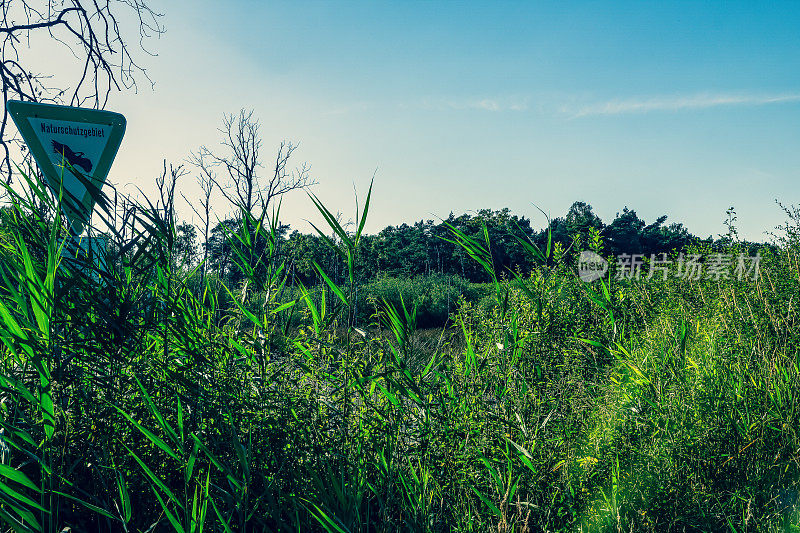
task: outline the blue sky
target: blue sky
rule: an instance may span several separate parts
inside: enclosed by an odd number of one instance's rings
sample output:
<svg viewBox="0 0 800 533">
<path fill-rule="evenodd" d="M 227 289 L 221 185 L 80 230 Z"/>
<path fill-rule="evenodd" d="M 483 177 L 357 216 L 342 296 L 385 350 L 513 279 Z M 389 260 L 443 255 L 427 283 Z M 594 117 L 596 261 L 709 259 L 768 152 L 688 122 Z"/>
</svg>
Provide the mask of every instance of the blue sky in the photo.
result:
<svg viewBox="0 0 800 533">
<path fill-rule="evenodd" d="M 265 152 L 270 160 L 282 138 L 300 142 L 295 161 L 309 163 L 319 184 L 313 190 L 331 209 L 352 217 L 354 186 L 362 193 L 375 172 L 375 191 L 368 229 L 480 209 L 508 207 L 544 225 L 532 204 L 561 217 L 575 199 L 589 202 L 607 223 L 627 205 L 649 222 L 663 213 L 702 236 L 724 232 L 725 209 L 735 205 L 742 234 L 758 240 L 783 219 L 773 200 L 800 203 L 800 6 L 791 3 L 675 2 L 552 2 L 282 2 L 175 0 L 162 7 L 167 34 L 149 45 L 159 56 L 143 59 L 157 87 L 114 97 L 109 107 L 126 113 L 129 128 L 110 180 L 150 192 L 162 157 L 178 163 L 201 144 L 216 147 L 223 113 L 251 107 L 261 121 Z M 301 192 L 285 199 L 283 217 L 300 230 L 308 229 L 304 219 L 318 220 L 308 199 Z M 196 190 L 188 177 L 184 191 L 190 199 Z"/>
</svg>

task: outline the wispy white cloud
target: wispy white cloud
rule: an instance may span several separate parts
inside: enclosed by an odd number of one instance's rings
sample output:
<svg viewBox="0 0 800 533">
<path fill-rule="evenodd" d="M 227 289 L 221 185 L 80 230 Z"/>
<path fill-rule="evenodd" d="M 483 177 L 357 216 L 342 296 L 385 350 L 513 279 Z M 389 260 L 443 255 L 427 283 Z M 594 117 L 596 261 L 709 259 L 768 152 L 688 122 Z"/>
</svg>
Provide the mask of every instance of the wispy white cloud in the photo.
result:
<svg viewBox="0 0 800 533">
<path fill-rule="evenodd" d="M 520 112 L 528 110 L 528 105 L 527 98 L 510 97 L 508 98 L 473 98 L 425 100 L 422 104 L 424 108 L 432 109 L 445 110 L 449 109 L 456 110 L 472 110 L 494 112 Z"/>
<path fill-rule="evenodd" d="M 523 100 L 513 99 L 505 100 L 491 99 L 470 100 L 461 105 L 465 108 L 495 112 L 502 111 L 525 111 L 529 108 L 527 102 Z M 458 105 L 451 104 L 451 107 L 458 108 Z"/>
<path fill-rule="evenodd" d="M 344 115 L 356 112 L 362 112 L 374 109 L 376 106 L 375 102 L 360 101 L 347 104 L 344 104 L 325 110 L 323 114 L 330 115 Z"/>
<path fill-rule="evenodd" d="M 701 93 L 690 95 L 639 97 L 591 102 L 584 98 L 574 97 L 564 102 L 565 95 L 459 98 L 424 98 L 420 100 L 384 104 L 368 101 L 358 101 L 344 104 L 325 110 L 326 115 L 342 115 L 370 111 L 392 105 L 402 109 L 422 109 L 440 111 L 454 110 L 461 111 L 475 111 L 495 113 L 508 112 L 536 112 L 548 114 L 557 113 L 572 118 L 607 115 L 640 114 L 655 112 L 671 112 L 727 106 L 757 106 L 774 104 L 800 102 L 800 92 L 770 93 Z"/>
<path fill-rule="evenodd" d="M 657 111 L 676 111 L 694 109 L 700 109 L 723 106 L 749 105 L 753 106 L 782 103 L 800 102 L 800 93 L 758 94 L 720 94 L 705 93 L 687 96 L 662 96 L 646 98 L 639 98 L 621 99 L 585 104 L 570 104 L 561 106 L 560 111 L 575 118 L 588 116 L 645 113 Z"/>
<path fill-rule="evenodd" d="M 422 109 L 442 111 L 449 110 L 468 110 L 494 112 L 520 112 L 529 110 L 527 98 L 470 98 L 457 99 L 437 98 L 425 98 L 420 101 L 411 101 L 383 104 L 367 101 L 361 101 L 341 104 L 327 109 L 323 112 L 328 115 L 344 115 L 374 110 L 378 108 L 395 106 L 402 109 Z"/>
</svg>

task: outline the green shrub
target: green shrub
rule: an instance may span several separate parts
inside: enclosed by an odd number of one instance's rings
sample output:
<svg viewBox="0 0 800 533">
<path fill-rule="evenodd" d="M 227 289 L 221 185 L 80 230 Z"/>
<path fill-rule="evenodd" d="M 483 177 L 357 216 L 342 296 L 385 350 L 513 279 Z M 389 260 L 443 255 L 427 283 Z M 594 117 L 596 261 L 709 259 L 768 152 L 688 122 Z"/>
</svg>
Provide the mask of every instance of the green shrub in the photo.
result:
<svg viewBox="0 0 800 533">
<path fill-rule="evenodd" d="M 410 278 L 382 277 L 361 286 L 358 301 L 362 323 L 367 323 L 371 313 L 374 313 L 376 302 L 387 302 L 397 309 L 401 308 L 401 299 L 409 308 L 416 307 L 417 317 L 417 325 L 422 328 L 441 327 L 445 326 L 462 301 L 473 302 L 481 300 L 490 292 L 489 284 L 471 283 L 458 276 L 450 275 L 427 275 Z"/>
<path fill-rule="evenodd" d="M 0 236 L 0 329 L 3 355 L 0 376 L 0 519 L 4 531 L 185 531 L 788 531 L 797 526 L 800 476 L 800 337 L 798 248 L 793 240 L 763 250 L 762 274 L 757 280 L 615 280 L 585 284 L 549 253 L 527 248 L 538 268 L 508 280 L 487 270 L 491 284 L 471 284 L 454 277 L 384 278 L 359 287 L 353 267 L 360 236 L 348 234 L 318 202 L 333 231 L 349 276 L 338 285 L 328 278 L 316 288 L 295 284 L 272 254 L 256 268 L 242 260 L 236 286 L 227 287 L 213 272 L 201 280 L 175 265 L 169 244 L 170 220 L 143 209 L 135 227 L 111 232 L 107 272 L 95 272 L 92 258 L 62 259 L 61 245 L 70 241 L 59 224 L 29 199 L 12 193 Z M 271 243 L 276 231 L 243 212 L 249 222 L 228 237 L 234 260 L 253 256 L 250 242 Z M 484 259 L 479 243 L 460 243 L 476 260 Z M 377 311 L 381 329 L 362 327 Z M 45 202 L 47 194 L 31 181 L 31 192 Z M 415 328 L 442 324 L 447 328 L 417 332 Z"/>
</svg>

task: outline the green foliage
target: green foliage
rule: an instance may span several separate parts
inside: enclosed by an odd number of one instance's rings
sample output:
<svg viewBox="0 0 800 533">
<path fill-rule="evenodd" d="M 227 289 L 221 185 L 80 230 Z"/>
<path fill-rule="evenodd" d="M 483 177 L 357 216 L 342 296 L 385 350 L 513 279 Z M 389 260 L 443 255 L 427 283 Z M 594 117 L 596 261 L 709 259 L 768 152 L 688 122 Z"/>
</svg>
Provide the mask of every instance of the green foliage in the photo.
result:
<svg viewBox="0 0 800 533">
<path fill-rule="evenodd" d="M 576 277 L 558 232 L 577 229 L 592 250 L 619 245 L 620 238 L 601 232 L 586 205 L 539 236 L 503 212 L 447 223 L 438 239 L 453 257 L 464 258 L 480 285 L 451 275 L 373 278 L 368 250 L 377 243 L 363 234 L 370 194 L 351 233 L 316 197 L 312 199 L 329 226 L 317 234 L 338 261 L 328 263 L 309 239 L 285 238 L 279 220 L 243 211 L 218 228 L 212 260 L 227 266 L 201 277 L 185 257 L 190 233 L 175 226 L 174 216 L 157 209 L 138 209 L 120 226 L 109 223 L 103 263 L 75 251 L 59 217 L 58 205 L 32 180 L 24 196 L 11 191 L 0 234 L 0 329 L 3 353 L 0 383 L 0 522 L 7 531 L 221 531 L 785 531 L 798 526 L 800 423 L 800 333 L 796 298 L 800 291 L 795 217 L 775 246 L 762 248 L 761 276 L 754 279 L 610 279 L 587 284 Z M 500 258 L 502 248 L 524 257 L 528 267 Z M 716 250 L 708 243 L 685 250 L 709 258 Z M 747 247 L 732 241 L 723 251 L 733 259 Z M 284 247 L 306 248 L 302 267 Z M 663 219 L 639 236 L 659 233 Z M 101 206 L 99 217 L 114 221 Z"/>
<path fill-rule="evenodd" d="M 413 278 L 402 277 L 398 278 L 382 277 L 360 286 L 359 307 L 362 311 L 361 324 L 369 323 L 369 318 L 384 301 L 394 308 L 401 308 L 401 298 L 408 306 L 417 308 L 417 325 L 422 328 L 441 327 L 445 326 L 453 313 L 457 311 L 463 302 L 478 302 L 490 295 L 492 289 L 486 284 L 469 283 L 459 276 L 447 275 L 432 275 Z"/>
</svg>

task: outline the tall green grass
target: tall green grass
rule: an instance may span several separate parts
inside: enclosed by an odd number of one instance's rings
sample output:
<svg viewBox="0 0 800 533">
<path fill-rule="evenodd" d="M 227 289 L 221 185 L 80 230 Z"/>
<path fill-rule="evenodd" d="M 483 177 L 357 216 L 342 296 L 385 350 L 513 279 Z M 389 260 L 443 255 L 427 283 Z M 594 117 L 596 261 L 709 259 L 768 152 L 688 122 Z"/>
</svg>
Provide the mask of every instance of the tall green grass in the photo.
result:
<svg viewBox="0 0 800 533">
<path fill-rule="evenodd" d="M 418 329 L 428 293 L 415 287 L 374 287 L 368 313 L 357 280 L 359 247 L 370 199 L 350 233 L 315 196 L 312 201 L 330 227 L 320 230 L 345 263 L 348 275 L 338 284 L 317 265 L 321 286 L 294 286 L 277 250 L 277 216 L 240 211 L 240 224 L 226 233 L 241 282 L 227 287 L 213 272 L 200 278 L 174 260 L 175 224 L 170 205 L 129 205 L 99 196 L 98 223 L 108 241 L 102 269 L 91 255 L 76 254 L 51 196 L 36 182 L 28 179 L 25 195 L 9 190 L 11 201 L 2 213 L 0 319 L 3 356 L 0 383 L 0 521 L 8 531 L 419 531 L 786 531 L 797 529 L 800 380 L 797 299 L 800 292 L 800 246 L 791 232 L 775 251 L 766 250 L 758 280 L 613 280 L 586 285 L 577 278 L 557 247 L 521 242 L 539 266 L 532 273 L 494 272 L 491 240 L 470 238 L 453 229 L 450 237 L 489 274 L 488 304 L 457 300 L 448 314 L 449 326 L 428 343 Z M 789 229 L 800 223 L 789 211 Z"/>
</svg>

